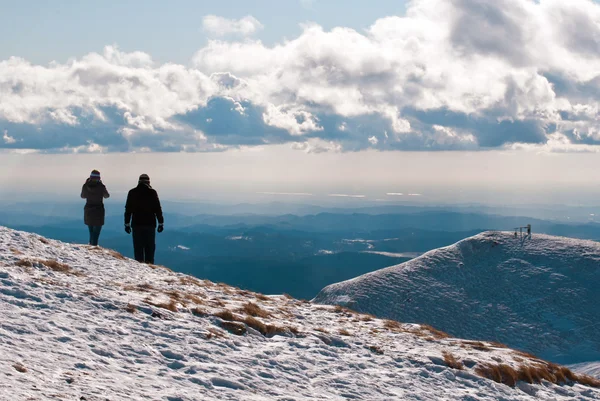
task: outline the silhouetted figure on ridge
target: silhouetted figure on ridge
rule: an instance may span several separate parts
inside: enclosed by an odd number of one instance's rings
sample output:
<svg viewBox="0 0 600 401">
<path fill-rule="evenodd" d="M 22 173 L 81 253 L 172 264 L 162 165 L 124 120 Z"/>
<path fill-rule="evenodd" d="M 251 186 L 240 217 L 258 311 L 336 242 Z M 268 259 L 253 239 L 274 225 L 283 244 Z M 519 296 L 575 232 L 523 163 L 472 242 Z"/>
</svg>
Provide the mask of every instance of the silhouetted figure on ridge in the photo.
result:
<svg viewBox="0 0 600 401">
<path fill-rule="evenodd" d="M 137 187 L 130 190 L 127 199 L 125 209 L 125 230 L 128 234 L 132 232 L 135 259 L 139 262 L 154 264 L 156 228 L 158 219 L 158 227 L 156 231 L 162 232 L 164 221 L 160 202 L 157 193 L 150 185 L 150 177 L 146 174 L 140 175 Z"/>
<path fill-rule="evenodd" d="M 102 183 L 100 173 L 99 171 L 93 170 L 83 186 L 82 185 L 81 198 L 86 199 L 86 203 L 84 209 L 84 223 L 88 226 L 90 239 L 89 240 L 89 245 L 97 246 L 100 234 L 105 218 L 105 210 L 103 202 L 103 199 L 110 197 L 105 185 Z"/>
</svg>

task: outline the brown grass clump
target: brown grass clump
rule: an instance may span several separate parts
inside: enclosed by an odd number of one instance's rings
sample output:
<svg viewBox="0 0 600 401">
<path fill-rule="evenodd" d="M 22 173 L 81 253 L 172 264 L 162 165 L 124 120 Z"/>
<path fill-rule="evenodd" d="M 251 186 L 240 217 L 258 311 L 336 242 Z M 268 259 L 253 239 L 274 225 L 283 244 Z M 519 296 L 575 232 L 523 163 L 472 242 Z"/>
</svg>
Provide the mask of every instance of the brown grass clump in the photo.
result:
<svg viewBox="0 0 600 401">
<path fill-rule="evenodd" d="M 429 325 L 425 324 L 420 324 L 421 328 L 429 332 L 434 337 L 437 339 L 442 339 L 451 337 L 450 336 L 450 335 Z"/>
<path fill-rule="evenodd" d="M 216 338 L 220 338 L 224 337 L 224 332 L 221 331 L 215 328 L 211 328 L 213 327 L 207 329 L 208 333 L 205 335 L 206 339 Z"/>
<path fill-rule="evenodd" d="M 358 313 L 357 312 L 353 310 L 346 307 L 340 306 L 341 305 L 336 305 L 334 309 L 334 310 L 336 313 L 345 314 L 348 316 L 354 315 Z"/>
<path fill-rule="evenodd" d="M 448 352 L 444 351 L 443 353 L 444 361 L 448 367 L 459 370 L 463 370 L 464 368 L 464 364 L 460 361 L 455 359 L 454 355 Z"/>
<path fill-rule="evenodd" d="M 204 302 L 201 298 L 194 294 L 185 294 L 184 296 L 186 300 L 187 300 L 194 303 L 194 304 L 203 305 L 204 303 Z"/>
<path fill-rule="evenodd" d="M 364 314 L 363 316 L 362 314 L 360 320 L 364 322 L 368 322 L 373 321 L 375 317 L 373 315 L 369 314 Z"/>
<path fill-rule="evenodd" d="M 148 264 L 148 268 L 149 267 L 154 270 L 158 269 L 162 269 L 166 270 L 170 272 L 172 272 L 173 271 L 169 268 L 165 266 L 152 264 Z"/>
<path fill-rule="evenodd" d="M 272 337 L 276 335 L 284 334 L 288 331 L 296 331 L 297 334 L 297 329 L 287 328 L 279 326 L 265 324 L 261 322 L 257 319 L 248 315 L 243 321 L 247 326 L 252 328 L 259 332 L 266 337 Z"/>
<path fill-rule="evenodd" d="M 48 243 L 49 245 L 49 241 L 43 237 L 38 237 L 38 240 L 42 243 L 47 245 Z"/>
<path fill-rule="evenodd" d="M 346 336 L 352 336 L 352 335 L 349 331 L 344 328 L 343 328 L 341 329 L 340 329 L 338 333 L 341 335 Z"/>
<path fill-rule="evenodd" d="M 368 346 L 367 348 L 372 352 L 377 354 L 379 355 L 383 355 L 384 353 L 384 352 L 381 347 L 377 346 Z"/>
<path fill-rule="evenodd" d="M 246 326 L 237 322 L 225 321 L 220 323 L 220 326 L 231 333 L 237 335 L 242 335 L 246 333 L 247 331 Z"/>
<path fill-rule="evenodd" d="M 476 367 L 475 372 L 481 376 L 509 386 L 514 387 L 517 382 L 521 381 L 533 384 L 539 384 L 544 380 L 556 384 L 562 384 L 570 382 L 574 382 L 593 387 L 600 388 L 600 380 L 584 375 L 579 375 L 574 373 L 567 368 L 550 363 L 542 363 L 544 364 L 522 365 L 517 370 L 505 364 L 493 365 L 485 365 Z"/>
<path fill-rule="evenodd" d="M 41 263 L 45 266 L 56 272 L 77 276 L 84 276 L 84 274 L 78 271 L 72 269 L 69 265 L 62 263 L 61 263 L 56 260 L 42 260 Z"/>
<path fill-rule="evenodd" d="M 210 315 L 204 309 L 196 307 L 196 308 L 191 309 L 192 314 L 199 317 L 206 317 Z"/>
<path fill-rule="evenodd" d="M 261 308 L 256 304 L 251 302 L 247 302 L 249 303 L 244 304 L 242 308 L 242 311 L 246 313 L 247 315 L 256 317 L 260 317 L 265 318 L 270 316 L 270 313 L 265 310 Z"/>
<path fill-rule="evenodd" d="M 256 295 L 255 293 L 255 297 L 259 300 L 264 301 L 268 301 L 271 299 L 267 296 L 262 294 L 257 293 Z"/>
<path fill-rule="evenodd" d="M 581 384 L 584 385 L 597 388 L 600 388 L 600 380 L 597 379 L 590 376 L 584 375 L 578 375 L 576 376 L 577 380 L 576 381 Z"/>
<path fill-rule="evenodd" d="M 26 367 L 22 364 L 20 363 L 16 363 L 12 365 L 14 369 L 21 373 L 26 373 L 28 371 Z"/>
<path fill-rule="evenodd" d="M 474 349 L 481 351 L 492 351 L 490 350 L 492 349 L 482 342 L 478 341 L 463 341 L 463 345 L 464 344 L 471 346 Z"/>
<path fill-rule="evenodd" d="M 15 261 L 15 266 L 24 267 L 32 267 L 33 265 L 33 264 L 30 260 L 26 259 L 19 259 L 16 263 Z"/>
<path fill-rule="evenodd" d="M 321 327 L 319 327 L 314 330 L 317 331 L 327 334 L 330 334 L 328 333 L 330 332 L 325 329 Z"/>
<path fill-rule="evenodd" d="M 10 248 L 10 251 L 15 255 L 22 255 L 23 253 L 19 250 L 15 248 Z"/>
<path fill-rule="evenodd" d="M 294 299 L 295 298 L 290 295 L 286 293 L 283 293 L 283 296 L 286 298 L 292 300 L 290 299 Z"/>
<path fill-rule="evenodd" d="M 226 321 L 235 321 L 236 319 L 232 312 L 228 310 L 224 310 L 214 314 L 214 316 Z"/>
<path fill-rule="evenodd" d="M 167 302 L 157 303 L 152 302 L 149 298 L 145 298 L 144 302 L 152 306 L 158 307 L 159 308 L 166 309 L 172 312 L 178 312 L 177 304 L 175 300 L 171 299 L 167 304 Z"/>
<path fill-rule="evenodd" d="M 395 331 L 402 330 L 402 326 L 400 322 L 392 320 L 387 320 L 387 318 L 384 322 L 384 328 L 389 329 L 387 330 Z"/>
<path fill-rule="evenodd" d="M 496 348 L 508 348 L 508 346 L 502 343 L 494 341 L 490 342 L 489 344 L 492 346 Z"/>
<path fill-rule="evenodd" d="M 130 313 L 135 313 L 137 310 L 136 306 L 132 304 L 127 304 L 127 306 L 125 308 L 126 311 Z"/>
<path fill-rule="evenodd" d="M 107 249 L 108 253 L 113 257 L 120 260 L 126 260 L 126 257 L 124 256 L 120 253 L 114 250 L 110 249 Z"/>
<path fill-rule="evenodd" d="M 185 285 L 190 285 L 194 286 L 203 287 L 202 283 L 197 279 L 193 277 L 187 276 L 182 276 L 184 277 L 180 277 L 179 280 L 180 284 Z"/>
<path fill-rule="evenodd" d="M 182 297 L 180 293 L 178 291 L 174 290 L 170 290 L 165 292 L 165 294 L 169 296 L 171 298 L 179 301 L 180 299 L 181 301 Z"/>
</svg>

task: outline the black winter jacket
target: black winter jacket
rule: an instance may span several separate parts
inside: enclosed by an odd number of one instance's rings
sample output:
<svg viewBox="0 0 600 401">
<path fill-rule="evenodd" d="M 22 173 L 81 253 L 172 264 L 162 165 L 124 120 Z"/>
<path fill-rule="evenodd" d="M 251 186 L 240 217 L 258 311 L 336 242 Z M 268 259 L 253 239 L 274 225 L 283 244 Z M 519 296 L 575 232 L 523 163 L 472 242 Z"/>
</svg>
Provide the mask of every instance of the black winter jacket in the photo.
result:
<svg viewBox="0 0 600 401">
<path fill-rule="evenodd" d="M 96 181 L 88 179 L 82 187 L 81 198 L 86 199 L 86 204 L 84 208 L 84 223 L 89 226 L 104 226 L 105 210 L 103 202 L 103 198 L 109 198 L 109 194 L 104 184 L 100 181 Z"/>
<path fill-rule="evenodd" d="M 147 184 L 140 183 L 137 187 L 130 190 L 127 199 L 125 209 L 125 225 L 130 224 L 133 226 L 149 226 L 156 227 L 156 220 L 160 224 L 164 223 L 160 202 L 156 191 Z"/>
</svg>

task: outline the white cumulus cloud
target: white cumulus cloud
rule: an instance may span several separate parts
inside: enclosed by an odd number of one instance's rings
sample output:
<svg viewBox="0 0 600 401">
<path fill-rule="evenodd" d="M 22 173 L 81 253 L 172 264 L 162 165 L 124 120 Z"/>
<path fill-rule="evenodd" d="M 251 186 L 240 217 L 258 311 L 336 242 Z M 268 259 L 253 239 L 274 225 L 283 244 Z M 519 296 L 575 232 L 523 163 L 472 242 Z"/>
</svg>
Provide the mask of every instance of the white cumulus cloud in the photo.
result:
<svg viewBox="0 0 600 401">
<path fill-rule="evenodd" d="M 248 36 L 252 35 L 258 31 L 262 30 L 264 27 L 256 18 L 250 15 L 244 17 L 240 19 L 230 19 L 213 15 L 208 15 L 203 17 L 202 22 L 202 26 L 205 32 L 212 35 L 217 36 L 237 35 Z"/>
<path fill-rule="evenodd" d="M 120 51 L 116 46 L 107 46 L 102 54 L 91 53 L 81 58 L 43 66 L 15 57 L 0 62 L 0 132 L 9 131 L 11 140 L 0 141 L 0 147 L 57 151 L 66 148 L 111 151 L 209 151 L 287 143 L 295 149 L 311 153 L 367 150 L 409 150 L 414 151 L 504 149 L 520 148 L 562 152 L 594 151 L 600 147 L 600 5 L 589 0 L 541 0 L 412 0 L 405 15 L 380 18 L 363 32 L 341 26 L 330 30 L 308 23 L 297 37 L 271 45 L 247 38 L 211 40 L 196 52 L 190 66 L 156 63 L 148 53 Z M 251 16 L 235 21 L 208 15 L 203 21 L 204 28 L 214 36 L 236 35 L 249 36 L 263 26 Z"/>
</svg>

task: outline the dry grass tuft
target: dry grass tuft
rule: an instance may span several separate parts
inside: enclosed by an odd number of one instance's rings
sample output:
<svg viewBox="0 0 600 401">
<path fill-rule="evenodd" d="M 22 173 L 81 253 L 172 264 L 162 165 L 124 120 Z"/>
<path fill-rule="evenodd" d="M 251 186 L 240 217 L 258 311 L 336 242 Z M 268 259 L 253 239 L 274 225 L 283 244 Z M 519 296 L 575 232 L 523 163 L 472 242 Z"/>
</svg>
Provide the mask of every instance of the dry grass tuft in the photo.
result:
<svg viewBox="0 0 600 401">
<path fill-rule="evenodd" d="M 136 306 L 132 304 L 127 304 L 127 306 L 125 308 L 126 311 L 130 313 L 135 313 L 137 310 Z"/>
<path fill-rule="evenodd" d="M 207 329 L 208 333 L 205 336 L 206 339 L 217 338 L 221 338 L 225 336 L 224 332 L 215 328 L 211 328 L 213 327 Z"/>
<path fill-rule="evenodd" d="M 153 302 L 148 298 L 144 299 L 144 303 L 160 308 L 168 310 L 172 312 L 178 312 L 177 304 L 175 300 L 171 299 L 167 304 L 166 302 L 158 303 Z"/>
<path fill-rule="evenodd" d="M 247 303 L 242 306 L 242 310 L 243 312 L 250 316 L 259 317 L 265 318 L 270 316 L 270 313 L 265 310 L 261 308 L 257 304 L 250 302 Z"/>
<path fill-rule="evenodd" d="M 33 265 L 32 261 L 31 261 L 27 259 L 19 259 L 16 263 L 15 261 L 15 266 L 24 267 L 32 267 Z"/>
<path fill-rule="evenodd" d="M 201 308 L 198 307 L 191 309 L 191 311 L 194 316 L 202 317 L 206 317 L 209 316 L 209 313 L 205 310 Z"/>
<path fill-rule="evenodd" d="M 451 337 L 450 335 L 429 325 L 425 324 L 420 324 L 421 328 L 427 331 L 434 337 L 437 339 L 442 339 Z"/>
<path fill-rule="evenodd" d="M 294 299 L 295 298 L 290 295 L 286 293 L 285 293 L 282 295 L 286 298 L 292 300 L 290 299 Z"/>
<path fill-rule="evenodd" d="M 204 301 L 201 298 L 194 294 L 186 294 L 184 295 L 185 299 L 198 305 L 204 305 Z"/>
<path fill-rule="evenodd" d="M 600 380 L 597 379 L 593 377 L 585 375 L 577 375 L 576 377 L 576 381 L 581 384 L 584 385 L 597 388 L 600 388 Z"/>
<path fill-rule="evenodd" d="M 459 370 L 463 370 L 464 368 L 464 364 L 460 361 L 455 359 L 454 355 L 448 352 L 444 351 L 443 353 L 444 361 L 448 367 Z"/>
<path fill-rule="evenodd" d="M 61 263 L 56 260 L 41 260 L 40 263 L 54 271 L 66 274 L 77 276 L 84 276 L 84 274 L 78 271 L 74 270 L 67 264 Z"/>
<path fill-rule="evenodd" d="M 268 301 L 271 299 L 267 296 L 262 294 L 257 293 L 256 295 L 255 293 L 255 297 L 259 300 L 264 301 Z"/>
<path fill-rule="evenodd" d="M 375 316 L 370 314 L 362 314 L 360 320 L 364 322 L 369 322 L 374 320 Z"/>
<path fill-rule="evenodd" d="M 377 346 L 368 346 L 367 348 L 372 352 L 379 355 L 383 355 L 384 353 L 384 352 L 381 347 Z"/>
<path fill-rule="evenodd" d="M 19 250 L 15 248 L 10 248 L 10 251 L 15 255 L 21 255 L 24 253 Z"/>
<path fill-rule="evenodd" d="M 226 321 L 235 321 L 236 319 L 232 312 L 228 310 L 224 310 L 214 314 L 214 316 Z"/>
<path fill-rule="evenodd" d="M 351 316 L 357 314 L 357 312 L 353 310 L 346 307 L 340 306 L 341 305 L 336 305 L 334 309 L 334 312 L 342 314 L 346 314 L 347 316 Z"/>
<path fill-rule="evenodd" d="M 172 272 L 172 270 L 171 269 L 167 267 L 162 265 L 148 264 L 147 265 L 147 266 L 154 270 L 158 269 L 162 269 L 166 270 L 170 272 Z"/>
<path fill-rule="evenodd" d="M 14 369 L 21 373 L 26 373 L 28 371 L 26 367 L 23 364 L 19 363 L 15 363 L 12 365 Z"/>
<path fill-rule="evenodd" d="M 116 251 L 111 249 L 107 249 L 108 253 L 113 257 L 120 260 L 126 260 L 127 258 L 120 253 Z"/>
<path fill-rule="evenodd" d="M 490 342 L 489 344 L 492 346 L 496 348 L 508 348 L 508 346 L 502 343 L 494 341 Z"/>
<path fill-rule="evenodd" d="M 241 335 L 246 334 L 247 330 L 245 325 L 237 322 L 228 321 L 220 322 L 220 326 L 224 329 L 235 335 Z"/>
<path fill-rule="evenodd" d="M 481 351 L 491 351 L 492 349 L 488 346 L 482 342 L 478 341 L 463 341 L 463 344 L 471 346 L 471 348 Z"/>
<path fill-rule="evenodd" d="M 182 276 L 184 277 L 180 277 L 179 280 L 180 284 L 185 285 L 189 285 L 193 286 L 204 287 L 204 285 L 197 279 L 193 277 L 187 276 Z"/>
<path fill-rule="evenodd" d="M 533 384 L 539 384 L 544 380 L 556 384 L 562 384 L 572 382 L 593 387 L 600 388 L 600 380 L 584 375 L 579 375 L 574 373 L 567 368 L 550 363 L 541 363 L 543 364 L 525 365 L 521 365 L 517 370 L 505 364 L 493 365 L 485 365 L 476 367 L 475 372 L 481 376 L 509 386 L 514 387 L 517 382 L 521 381 Z"/>
<path fill-rule="evenodd" d="M 49 245 L 49 241 L 43 237 L 38 237 L 38 240 L 42 243 L 47 245 L 48 243 Z"/>
<path fill-rule="evenodd" d="M 402 330 L 402 326 L 400 322 L 386 319 L 384 322 L 384 328 L 385 328 L 392 331 L 397 331 Z"/>
<path fill-rule="evenodd" d="M 253 317 L 247 316 L 243 321 L 247 326 L 252 328 L 259 332 L 266 337 L 274 337 L 272 336 L 283 334 L 289 331 L 298 333 L 297 329 L 293 328 L 289 328 L 273 325 L 265 324 Z"/>
<path fill-rule="evenodd" d="M 340 335 L 347 336 L 352 336 L 352 335 L 349 331 L 344 328 L 343 328 L 338 331 L 338 332 Z"/>
<path fill-rule="evenodd" d="M 321 327 L 319 327 L 313 330 L 317 331 L 322 332 L 322 333 L 329 334 L 329 331 Z"/>
</svg>

